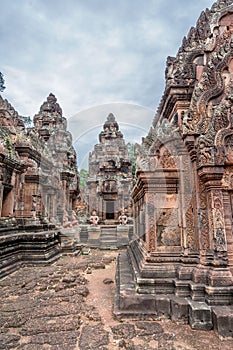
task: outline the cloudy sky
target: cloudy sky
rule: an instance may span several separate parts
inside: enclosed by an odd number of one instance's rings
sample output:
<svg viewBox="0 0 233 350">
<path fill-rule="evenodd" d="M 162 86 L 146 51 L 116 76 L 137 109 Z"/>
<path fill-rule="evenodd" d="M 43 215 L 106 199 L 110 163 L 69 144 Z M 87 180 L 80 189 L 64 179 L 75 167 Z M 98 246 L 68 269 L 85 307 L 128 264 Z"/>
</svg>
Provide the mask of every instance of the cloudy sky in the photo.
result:
<svg viewBox="0 0 233 350">
<path fill-rule="evenodd" d="M 69 127 L 73 134 L 75 145 L 80 144 L 80 149 L 91 140 L 96 143 L 95 134 L 99 133 L 108 113 L 113 112 L 125 132 L 132 126 L 130 139 L 138 138 L 150 125 L 164 89 L 164 75 L 166 56 L 175 56 L 183 37 L 195 23 L 201 11 L 213 4 L 212 0 L 84 0 L 0 0 L 1 16 L 0 28 L 1 44 L 1 60 L 0 71 L 4 74 L 6 89 L 1 95 L 8 100 L 22 116 L 33 116 L 51 91 L 56 95 L 66 117 L 70 118 Z"/>
</svg>

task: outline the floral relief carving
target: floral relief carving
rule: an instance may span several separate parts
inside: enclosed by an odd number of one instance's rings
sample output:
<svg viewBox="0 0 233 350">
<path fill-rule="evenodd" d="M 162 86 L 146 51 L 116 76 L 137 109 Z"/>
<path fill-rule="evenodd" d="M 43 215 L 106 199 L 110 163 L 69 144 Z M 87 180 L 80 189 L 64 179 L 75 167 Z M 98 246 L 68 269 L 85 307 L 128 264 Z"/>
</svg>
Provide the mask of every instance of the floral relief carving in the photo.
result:
<svg viewBox="0 0 233 350">
<path fill-rule="evenodd" d="M 200 209 L 200 221 L 201 239 L 201 243 L 202 249 L 208 249 L 209 247 L 209 225 L 208 218 L 207 199 L 205 185 L 201 179 L 199 179 L 199 184 L 200 202 L 199 201 Z"/>
<path fill-rule="evenodd" d="M 192 203 L 193 203 L 195 199 L 193 195 L 192 201 L 189 204 L 188 209 L 187 209 L 185 214 L 186 220 L 186 229 L 187 247 L 191 249 L 192 249 L 196 248 L 196 244 L 194 234 L 195 234 L 194 227 L 194 212 Z"/>
<path fill-rule="evenodd" d="M 229 164 L 233 164 L 233 135 L 230 135 L 225 138 L 225 147 L 226 163 Z"/>
<path fill-rule="evenodd" d="M 222 180 L 222 187 L 228 190 L 233 190 L 233 168 L 229 167 L 228 167 L 224 169 L 224 174 Z"/>
<path fill-rule="evenodd" d="M 162 153 L 159 161 L 162 168 L 169 168 L 176 169 L 176 161 L 175 156 L 173 156 L 167 148 L 165 148 Z"/>
</svg>

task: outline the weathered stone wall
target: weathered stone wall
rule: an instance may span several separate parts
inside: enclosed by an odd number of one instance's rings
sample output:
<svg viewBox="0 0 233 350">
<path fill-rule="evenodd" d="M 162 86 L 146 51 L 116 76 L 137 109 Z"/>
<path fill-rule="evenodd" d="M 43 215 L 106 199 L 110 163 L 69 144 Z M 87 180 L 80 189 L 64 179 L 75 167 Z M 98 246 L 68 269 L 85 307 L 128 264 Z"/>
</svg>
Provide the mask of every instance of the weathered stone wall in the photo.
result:
<svg viewBox="0 0 233 350">
<path fill-rule="evenodd" d="M 54 95 L 50 93 L 46 102 L 42 104 L 39 112 L 34 118 L 34 125 L 26 128 L 23 121 L 8 101 L 0 97 L 0 222 L 1 266 L 1 277 L 26 262 L 51 262 L 61 251 L 60 243 L 58 239 L 58 228 L 64 225 L 64 216 L 70 227 L 74 221 L 73 211 L 76 204 L 76 198 L 79 192 L 75 150 L 72 145 L 72 136 L 66 129 L 66 120 L 62 115 L 62 111 Z"/>
</svg>

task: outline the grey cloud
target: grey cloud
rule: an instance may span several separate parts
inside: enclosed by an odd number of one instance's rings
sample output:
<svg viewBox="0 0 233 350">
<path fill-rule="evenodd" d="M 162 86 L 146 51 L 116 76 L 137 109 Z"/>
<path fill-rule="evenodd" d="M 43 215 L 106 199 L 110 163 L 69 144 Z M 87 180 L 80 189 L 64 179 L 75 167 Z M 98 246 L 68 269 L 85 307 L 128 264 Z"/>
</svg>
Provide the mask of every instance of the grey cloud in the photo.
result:
<svg viewBox="0 0 233 350">
<path fill-rule="evenodd" d="M 41 104 L 50 92 L 54 92 L 66 116 L 73 116 L 79 111 L 94 105 L 112 102 L 130 102 L 151 108 L 155 110 L 163 93 L 164 83 L 164 75 L 166 56 L 175 55 L 184 35 L 186 35 L 190 27 L 195 24 L 201 10 L 211 6 L 212 1 L 208 0 L 193 1 L 181 0 L 175 2 L 171 0 L 150 0 L 144 1 L 114 0 L 27 0 L 15 1 L 1 0 L 1 45 L 3 52 L 1 70 L 5 76 L 6 88 L 3 95 L 17 108 L 20 114 L 33 116 L 38 111 Z M 84 128 L 88 128 L 88 122 L 86 118 L 78 123 Z M 95 120 L 99 124 L 98 118 L 103 117 L 97 114 Z"/>
<path fill-rule="evenodd" d="M 86 110 L 81 111 L 71 118 L 68 119 L 68 129 L 72 132 L 74 144 L 78 155 L 78 164 L 80 168 L 87 167 L 88 154 L 92 151 L 95 144 L 98 143 L 98 136 L 109 113 L 112 112 L 115 116 L 121 130 L 125 138 L 126 142 L 140 142 L 142 136 L 146 136 L 149 127 L 154 115 L 154 111 L 143 106 L 126 103 L 112 103 L 110 104 L 106 104 L 95 106 Z"/>
</svg>

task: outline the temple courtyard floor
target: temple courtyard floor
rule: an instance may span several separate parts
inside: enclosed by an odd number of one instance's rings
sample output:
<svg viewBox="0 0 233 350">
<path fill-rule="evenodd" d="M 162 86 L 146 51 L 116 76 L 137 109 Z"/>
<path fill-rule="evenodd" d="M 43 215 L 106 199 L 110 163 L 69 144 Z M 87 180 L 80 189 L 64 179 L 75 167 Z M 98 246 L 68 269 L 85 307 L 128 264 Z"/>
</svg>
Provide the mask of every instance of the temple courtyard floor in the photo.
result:
<svg viewBox="0 0 233 350">
<path fill-rule="evenodd" d="M 98 350 L 117 349 L 140 350 L 195 350 L 226 350 L 233 349 L 233 341 L 219 339 L 213 331 L 201 331 L 193 330 L 187 325 L 177 324 L 166 319 L 154 320 L 115 320 L 112 312 L 113 308 L 115 288 L 115 272 L 117 251 L 90 250 L 89 255 L 80 255 L 75 257 L 65 256 L 52 265 L 45 267 L 25 267 L 0 281 L 0 349 L 40 350 L 44 349 L 57 350 L 73 350 L 77 349 L 84 350 L 93 349 Z"/>
</svg>

